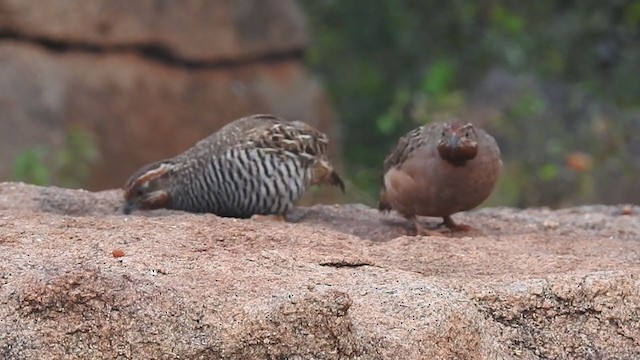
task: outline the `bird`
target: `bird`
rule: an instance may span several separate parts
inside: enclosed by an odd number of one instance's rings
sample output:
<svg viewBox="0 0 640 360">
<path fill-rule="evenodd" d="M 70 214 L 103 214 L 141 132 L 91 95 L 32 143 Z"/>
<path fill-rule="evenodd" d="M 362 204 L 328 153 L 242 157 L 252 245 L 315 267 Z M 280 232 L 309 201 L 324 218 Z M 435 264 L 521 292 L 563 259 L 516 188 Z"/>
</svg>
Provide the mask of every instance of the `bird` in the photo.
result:
<svg viewBox="0 0 640 360">
<path fill-rule="evenodd" d="M 177 156 L 145 165 L 131 175 L 124 187 L 124 200 L 123 213 L 128 214 L 137 209 L 148 210 L 162 208 L 198 213 L 212 213 L 222 217 L 249 218 L 255 215 L 275 215 L 283 219 L 310 185 L 327 184 L 338 186 L 344 193 L 344 183 L 328 159 L 327 151 L 329 141 L 326 135 L 313 127 L 301 121 L 289 121 L 270 114 L 255 114 L 231 122 Z"/>
<path fill-rule="evenodd" d="M 442 232 L 426 229 L 416 216 L 442 217 L 443 221 L 439 226 L 443 225 L 451 231 L 464 231 L 472 229 L 469 225 L 455 223 L 450 215 L 475 208 L 488 198 L 494 189 L 501 173 L 502 163 L 500 150 L 494 138 L 486 132 L 470 123 L 455 119 L 448 122 L 437 122 L 415 128 L 399 139 L 397 144 L 384 161 L 381 187 L 378 205 L 378 210 L 387 212 L 393 210 L 414 223 L 417 235 L 442 235 Z"/>
</svg>

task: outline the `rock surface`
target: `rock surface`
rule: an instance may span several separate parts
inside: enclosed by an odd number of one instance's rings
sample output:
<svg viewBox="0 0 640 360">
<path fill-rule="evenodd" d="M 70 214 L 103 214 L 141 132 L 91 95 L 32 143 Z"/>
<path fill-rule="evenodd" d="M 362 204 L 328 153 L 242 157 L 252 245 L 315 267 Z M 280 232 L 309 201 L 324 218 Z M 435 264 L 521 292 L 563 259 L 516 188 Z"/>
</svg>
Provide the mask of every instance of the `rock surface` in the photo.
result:
<svg viewBox="0 0 640 360">
<path fill-rule="evenodd" d="M 230 60 L 270 55 L 274 53 L 289 52 L 305 48 L 309 39 L 309 35 L 305 16 L 294 0 L 193 0 L 171 1 L 145 0 L 136 1 L 120 0 L 60 0 L 44 3 L 35 3 L 18 0 L 0 0 L 0 27 L 7 35 L 11 34 L 15 37 L 96 48 L 108 48 L 123 49 L 135 47 L 150 47 L 178 58 L 200 62 Z"/>
<path fill-rule="evenodd" d="M 412 226 L 394 214 L 386 215 L 360 205 L 302 207 L 295 210 L 288 224 L 261 219 L 240 220 L 162 210 L 120 215 L 120 191 L 91 192 L 5 183 L 0 184 L 0 333 L 0 357 L 10 359 L 45 358 L 87 358 L 358 359 L 628 359 L 640 357 L 640 208 L 636 206 L 592 206 L 560 210 L 491 208 L 455 215 L 455 219 L 475 226 L 472 233 L 430 238 L 406 236 Z M 434 225 L 437 219 L 424 219 Z"/>
<path fill-rule="evenodd" d="M 304 17 L 294 0 L 188 1 L 88 1 L 64 0 L 44 4 L 10 0 L 0 0 L 0 179 L 10 179 L 13 161 L 22 153 L 37 146 L 46 146 L 49 156 L 55 158 L 63 147 L 65 134 L 77 127 L 94 136 L 99 159 L 91 164 L 85 187 L 92 190 L 121 187 L 132 172 L 142 165 L 177 155 L 232 120 L 254 113 L 269 113 L 310 123 L 331 136 L 333 156 L 337 158 L 339 141 L 335 137 L 335 118 L 321 85 L 311 76 L 302 63 L 302 53 L 307 45 L 308 31 Z"/>
</svg>

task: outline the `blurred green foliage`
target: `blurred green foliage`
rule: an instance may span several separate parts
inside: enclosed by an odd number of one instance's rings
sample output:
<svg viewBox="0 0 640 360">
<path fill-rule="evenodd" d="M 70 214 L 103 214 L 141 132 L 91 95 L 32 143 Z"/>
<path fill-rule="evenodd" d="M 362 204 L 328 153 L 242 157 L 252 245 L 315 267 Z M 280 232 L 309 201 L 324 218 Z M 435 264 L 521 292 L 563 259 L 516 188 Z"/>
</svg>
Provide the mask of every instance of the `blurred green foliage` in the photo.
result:
<svg viewBox="0 0 640 360">
<path fill-rule="evenodd" d="M 66 132 L 62 145 L 58 147 L 39 145 L 21 152 L 14 161 L 12 178 L 16 181 L 20 181 L 40 185 L 56 185 L 74 188 L 83 186 L 88 179 L 90 165 L 98 159 L 98 151 L 93 134 L 81 129 L 73 128 Z"/>
<path fill-rule="evenodd" d="M 596 201 L 600 202 L 633 201 L 628 192 L 638 181 L 639 140 L 632 135 L 640 129 L 640 82 L 635 78 L 640 72 L 640 0 L 618 0 L 607 2 L 592 0 L 571 1 L 547 0 L 528 2 L 501 0 L 462 1 L 402 0 L 391 1 L 375 0 L 299 0 L 307 10 L 314 38 L 305 60 L 324 80 L 343 123 L 343 150 L 349 175 L 356 186 L 375 198 L 379 185 L 382 160 L 399 137 L 415 126 L 432 121 L 440 121 L 465 114 L 485 104 L 496 110 L 481 123 L 496 137 L 502 149 L 506 164 L 503 178 L 496 194 L 489 204 L 525 206 L 542 205 L 559 206 Z"/>
<path fill-rule="evenodd" d="M 22 151 L 16 158 L 14 161 L 12 178 L 17 181 L 21 181 L 38 185 L 46 185 L 50 183 L 50 173 L 45 163 L 45 158 L 46 152 L 43 146 L 35 146 L 35 147 Z"/>
</svg>

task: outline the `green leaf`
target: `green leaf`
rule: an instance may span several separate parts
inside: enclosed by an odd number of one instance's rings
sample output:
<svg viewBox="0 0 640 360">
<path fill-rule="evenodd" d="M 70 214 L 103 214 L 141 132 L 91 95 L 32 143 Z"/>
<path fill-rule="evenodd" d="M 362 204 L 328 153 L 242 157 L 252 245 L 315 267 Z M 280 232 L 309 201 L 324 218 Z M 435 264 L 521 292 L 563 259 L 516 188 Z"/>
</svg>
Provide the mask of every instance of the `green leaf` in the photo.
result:
<svg viewBox="0 0 640 360">
<path fill-rule="evenodd" d="M 394 101 L 383 115 L 379 116 L 377 120 L 377 128 L 381 133 L 386 135 L 391 134 L 402 121 L 403 119 L 403 110 L 409 103 L 411 99 L 411 93 L 407 90 L 398 90 L 396 94 Z"/>
<path fill-rule="evenodd" d="M 39 185 L 48 185 L 50 181 L 50 173 L 45 164 L 45 160 L 46 148 L 39 146 L 22 151 L 16 158 L 13 165 L 12 177 L 14 180 Z"/>
<path fill-rule="evenodd" d="M 558 167 L 554 164 L 545 164 L 539 169 L 538 174 L 541 180 L 546 181 L 552 180 L 556 178 L 558 175 L 559 171 Z"/>
<path fill-rule="evenodd" d="M 494 6 L 492 13 L 492 20 L 495 27 L 500 30 L 507 33 L 512 35 L 516 35 L 522 33 L 524 26 L 524 20 L 520 17 L 511 12 L 503 6 L 499 5 Z"/>
<path fill-rule="evenodd" d="M 438 60 L 431 65 L 422 84 L 421 88 L 424 94 L 429 95 L 441 95 L 446 93 L 450 90 L 454 75 L 454 66 L 448 60 Z"/>
</svg>

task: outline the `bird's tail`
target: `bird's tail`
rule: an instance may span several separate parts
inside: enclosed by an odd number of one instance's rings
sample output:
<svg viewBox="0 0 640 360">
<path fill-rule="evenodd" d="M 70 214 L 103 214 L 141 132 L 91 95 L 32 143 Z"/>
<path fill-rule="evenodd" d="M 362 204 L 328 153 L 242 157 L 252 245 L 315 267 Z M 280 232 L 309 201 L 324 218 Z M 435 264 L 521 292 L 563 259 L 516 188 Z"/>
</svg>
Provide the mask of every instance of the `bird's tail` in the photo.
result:
<svg viewBox="0 0 640 360">
<path fill-rule="evenodd" d="M 328 181 L 331 185 L 339 187 L 341 189 L 342 193 L 345 193 L 345 186 L 343 181 L 340 177 L 335 171 L 331 171 L 329 175 L 329 179 Z"/>
<path fill-rule="evenodd" d="M 387 212 L 392 210 L 392 208 L 387 199 L 386 191 L 383 187 L 380 192 L 378 204 L 378 210 L 381 211 Z"/>
</svg>

